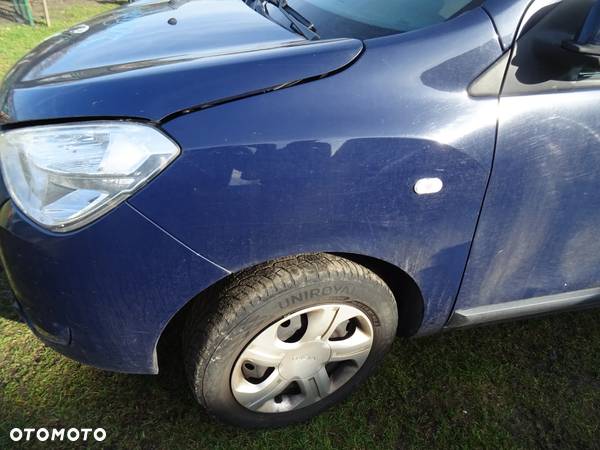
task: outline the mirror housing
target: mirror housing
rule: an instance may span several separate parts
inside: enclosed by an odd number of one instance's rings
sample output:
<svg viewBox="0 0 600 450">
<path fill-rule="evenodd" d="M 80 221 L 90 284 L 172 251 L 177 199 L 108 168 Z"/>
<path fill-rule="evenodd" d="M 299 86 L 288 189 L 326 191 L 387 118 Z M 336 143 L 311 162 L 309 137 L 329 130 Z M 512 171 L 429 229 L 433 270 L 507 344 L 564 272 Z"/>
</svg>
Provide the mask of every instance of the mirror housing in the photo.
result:
<svg viewBox="0 0 600 450">
<path fill-rule="evenodd" d="M 594 58 L 600 58 L 600 1 L 596 0 L 594 3 L 589 12 L 581 29 L 574 40 L 570 40 L 564 41 L 562 46 L 567 50 L 574 52 L 582 56 L 586 56 Z"/>
</svg>

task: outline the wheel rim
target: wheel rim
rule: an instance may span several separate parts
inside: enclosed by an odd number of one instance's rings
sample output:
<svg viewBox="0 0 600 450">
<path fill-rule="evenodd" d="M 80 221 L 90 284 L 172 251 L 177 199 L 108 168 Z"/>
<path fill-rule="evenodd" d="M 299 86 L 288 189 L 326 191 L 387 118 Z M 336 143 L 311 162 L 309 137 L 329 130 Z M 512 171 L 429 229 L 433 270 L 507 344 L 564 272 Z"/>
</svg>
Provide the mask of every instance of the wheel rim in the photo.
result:
<svg viewBox="0 0 600 450">
<path fill-rule="evenodd" d="M 304 309 L 281 319 L 257 335 L 238 357 L 231 376 L 231 386 L 234 397 L 242 406 L 253 411 L 265 413 L 279 413 L 303 408 L 319 401 L 335 392 L 358 372 L 369 356 L 373 341 L 373 328 L 370 320 L 362 311 L 353 306 L 338 304 L 331 304 Z"/>
</svg>

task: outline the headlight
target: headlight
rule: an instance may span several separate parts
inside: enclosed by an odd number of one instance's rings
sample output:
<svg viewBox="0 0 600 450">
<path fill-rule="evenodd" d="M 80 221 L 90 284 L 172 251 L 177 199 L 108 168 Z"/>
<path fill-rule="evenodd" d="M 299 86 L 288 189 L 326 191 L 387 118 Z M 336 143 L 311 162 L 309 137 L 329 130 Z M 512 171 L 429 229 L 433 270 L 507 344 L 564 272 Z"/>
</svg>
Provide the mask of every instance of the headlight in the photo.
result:
<svg viewBox="0 0 600 450">
<path fill-rule="evenodd" d="M 152 126 L 126 122 L 110 122 L 106 121 L 61 125 L 39 126 L 13 130 L 0 133 L 0 159 L 4 181 L 13 201 L 31 219 L 42 226 L 57 232 L 70 231 L 85 225 L 114 208 L 165 168 L 180 153 L 180 149 L 172 140 Z"/>
</svg>

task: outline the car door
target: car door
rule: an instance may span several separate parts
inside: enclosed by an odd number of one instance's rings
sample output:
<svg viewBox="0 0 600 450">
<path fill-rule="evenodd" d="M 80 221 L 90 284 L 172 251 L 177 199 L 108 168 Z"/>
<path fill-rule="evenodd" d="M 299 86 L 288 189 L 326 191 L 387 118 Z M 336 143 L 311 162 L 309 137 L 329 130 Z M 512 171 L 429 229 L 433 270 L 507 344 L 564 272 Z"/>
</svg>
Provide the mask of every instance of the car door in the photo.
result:
<svg viewBox="0 0 600 450">
<path fill-rule="evenodd" d="M 524 21 L 512 54 L 501 95 L 497 144 L 492 174 L 460 293 L 450 326 L 459 326 L 473 323 L 521 316 L 594 303 L 598 298 L 600 283 L 600 107 L 600 67 L 573 57 L 562 43 L 575 37 L 594 1 L 590 0 L 568 0 L 553 2 L 539 0 Z"/>
</svg>

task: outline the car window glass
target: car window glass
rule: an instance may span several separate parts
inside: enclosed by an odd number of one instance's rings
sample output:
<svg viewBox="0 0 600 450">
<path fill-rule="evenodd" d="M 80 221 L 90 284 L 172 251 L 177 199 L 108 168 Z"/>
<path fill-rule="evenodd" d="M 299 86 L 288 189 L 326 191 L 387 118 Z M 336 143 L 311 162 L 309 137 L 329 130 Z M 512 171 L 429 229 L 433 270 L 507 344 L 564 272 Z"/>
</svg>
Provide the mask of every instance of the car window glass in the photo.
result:
<svg viewBox="0 0 600 450">
<path fill-rule="evenodd" d="M 445 21 L 466 10 L 479 5 L 482 1 L 464 0 L 288 0 L 289 4 L 299 11 L 316 25 L 320 35 L 327 38 L 348 37 L 367 38 L 410 31 Z"/>
</svg>

